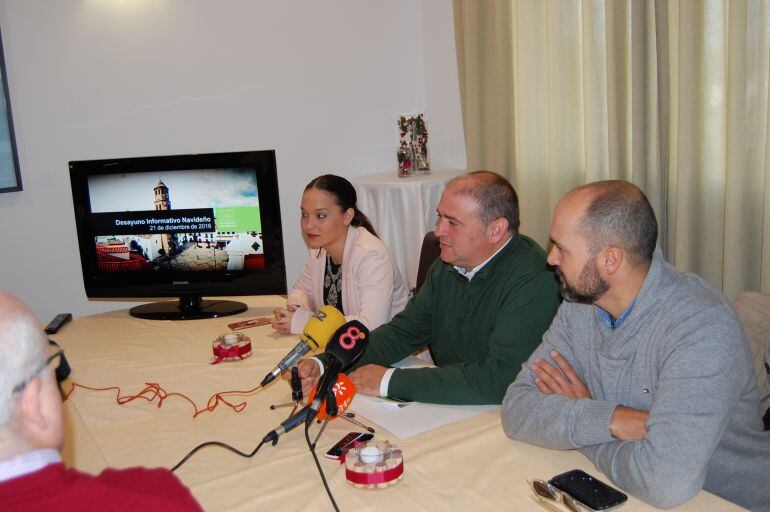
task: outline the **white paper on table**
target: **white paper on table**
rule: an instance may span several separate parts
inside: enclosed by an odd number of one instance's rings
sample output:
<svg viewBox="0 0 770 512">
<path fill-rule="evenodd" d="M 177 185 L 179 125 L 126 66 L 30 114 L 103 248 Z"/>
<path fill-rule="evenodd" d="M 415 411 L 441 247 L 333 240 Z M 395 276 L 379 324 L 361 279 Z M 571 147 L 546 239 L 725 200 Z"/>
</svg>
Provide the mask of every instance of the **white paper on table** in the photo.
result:
<svg viewBox="0 0 770 512">
<path fill-rule="evenodd" d="M 436 366 L 430 363 L 426 360 L 422 358 L 422 353 L 420 353 L 420 356 L 409 356 L 391 365 L 394 368 L 404 369 L 423 368 L 431 368 Z"/>
<path fill-rule="evenodd" d="M 356 395 L 350 407 L 356 414 L 362 416 L 387 430 L 402 440 L 488 411 L 499 410 L 500 405 L 454 405 L 432 404 L 417 402 L 406 402 L 406 406 L 400 406 L 398 403 L 364 395 Z M 420 359 L 411 356 L 393 365 L 398 368 L 415 368 L 430 367 L 431 365 Z"/>
</svg>

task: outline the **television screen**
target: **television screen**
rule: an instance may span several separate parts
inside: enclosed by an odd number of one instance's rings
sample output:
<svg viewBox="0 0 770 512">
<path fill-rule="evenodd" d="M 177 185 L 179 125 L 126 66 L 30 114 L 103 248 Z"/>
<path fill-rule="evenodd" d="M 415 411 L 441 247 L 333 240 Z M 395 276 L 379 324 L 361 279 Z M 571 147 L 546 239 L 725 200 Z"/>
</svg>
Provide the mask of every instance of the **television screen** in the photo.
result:
<svg viewBox="0 0 770 512">
<path fill-rule="evenodd" d="M 85 288 L 89 297 L 157 297 L 180 296 L 179 304 L 164 302 L 132 308 L 131 313 L 137 316 L 171 319 L 223 316 L 245 310 L 245 305 L 228 301 L 202 301 L 203 295 L 233 295 L 286 293 L 285 271 L 274 151 L 247 152 L 134 158 L 69 162 Z"/>
</svg>

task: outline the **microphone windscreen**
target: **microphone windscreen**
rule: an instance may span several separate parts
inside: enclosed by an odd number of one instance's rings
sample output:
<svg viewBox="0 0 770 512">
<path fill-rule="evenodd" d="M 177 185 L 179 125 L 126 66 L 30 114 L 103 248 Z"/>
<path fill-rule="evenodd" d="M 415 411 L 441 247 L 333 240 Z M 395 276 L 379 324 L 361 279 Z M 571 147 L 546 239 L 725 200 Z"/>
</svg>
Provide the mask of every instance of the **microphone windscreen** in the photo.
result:
<svg viewBox="0 0 770 512">
<path fill-rule="evenodd" d="M 331 354 L 341 365 L 341 369 L 344 370 L 355 362 L 363 353 L 368 342 L 369 331 L 359 320 L 351 320 L 337 329 L 332 336 L 326 347 L 327 354 Z"/>
<path fill-rule="evenodd" d="M 325 305 L 320 309 L 309 319 L 304 328 L 300 339 L 308 343 L 313 351 L 317 351 L 321 350 L 325 347 L 336 330 L 345 323 L 345 319 L 342 313 L 333 306 Z"/>
<path fill-rule="evenodd" d="M 337 415 L 341 414 L 348 409 L 356 392 L 355 387 L 349 377 L 343 373 L 340 373 L 332 389 L 336 398 L 338 409 Z M 316 417 L 318 419 L 322 419 L 327 415 L 326 406 L 326 401 L 324 401 L 320 408 Z M 308 401 L 311 403 L 317 391 L 317 385 L 311 392 Z"/>
</svg>

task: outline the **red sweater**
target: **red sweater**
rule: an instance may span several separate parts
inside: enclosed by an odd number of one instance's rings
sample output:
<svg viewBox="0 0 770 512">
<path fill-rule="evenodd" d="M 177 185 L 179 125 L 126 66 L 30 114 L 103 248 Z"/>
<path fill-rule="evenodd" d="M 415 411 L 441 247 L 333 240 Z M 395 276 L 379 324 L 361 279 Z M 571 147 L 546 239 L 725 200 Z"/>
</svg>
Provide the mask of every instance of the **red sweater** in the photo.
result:
<svg viewBox="0 0 770 512">
<path fill-rule="evenodd" d="M 77 511 L 202 511 L 189 491 L 174 474 L 164 469 L 131 468 L 122 470 L 108 469 L 95 476 L 72 469 L 65 468 L 62 463 L 53 463 L 38 471 L 0 483 L 0 509 L 4 512 L 20 511 L 29 512 L 54 510 L 58 512 Z"/>
</svg>

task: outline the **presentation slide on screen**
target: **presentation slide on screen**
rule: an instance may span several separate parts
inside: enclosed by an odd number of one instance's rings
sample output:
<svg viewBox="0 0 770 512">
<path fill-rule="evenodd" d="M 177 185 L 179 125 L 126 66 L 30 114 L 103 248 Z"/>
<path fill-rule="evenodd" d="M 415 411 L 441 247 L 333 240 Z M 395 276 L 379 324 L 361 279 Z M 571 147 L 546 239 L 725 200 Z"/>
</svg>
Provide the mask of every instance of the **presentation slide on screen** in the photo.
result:
<svg viewBox="0 0 770 512">
<path fill-rule="evenodd" d="M 95 236 L 95 251 L 99 270 L 105 272 L 127 272 L 161 270 L 187 271 L 260 270 L 265 267 L 257 183 L 253 169 L 232 168 L 167 171 L 101 175 L 89 177 L 88 184 L 91 206 L 91 229 Z"/>
</svg>

